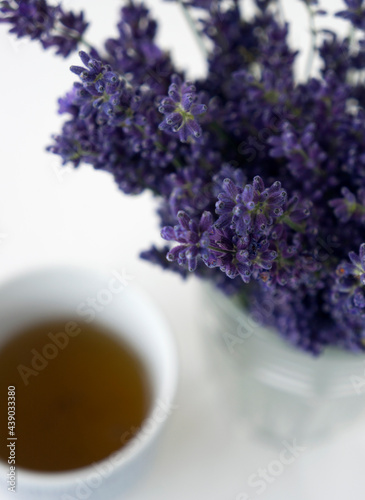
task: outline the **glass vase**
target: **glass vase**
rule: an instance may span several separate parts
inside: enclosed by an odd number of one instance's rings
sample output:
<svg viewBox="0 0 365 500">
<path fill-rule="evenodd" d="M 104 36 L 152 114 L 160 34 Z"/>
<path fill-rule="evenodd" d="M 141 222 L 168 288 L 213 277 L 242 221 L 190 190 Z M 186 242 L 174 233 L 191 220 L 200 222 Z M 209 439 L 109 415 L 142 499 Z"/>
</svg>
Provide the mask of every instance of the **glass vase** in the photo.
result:
<svg viewBox="0 0 365 500">
<path fill-rule="evenodd" d="M 278 332 L 259 325 L 233 300 L 210 286 L 205 286 L 202 295 L 201 317 L 204 331 L 208 337 L 207 341 L 215 354 L 212 358 L 218 369 L 229 370 L 231 383 L 236 387 L 233 392 L 237 409 L 253 428 L 262 434 L 281 440 L 296 437 L 307 442 L 351 424 L 354 420 L 365 416 L 365 354 L 356 354 L 335 348 L 327 348 L 322 355 L 315 357 L 294 347 L 281 338 Z"/>
</svg>

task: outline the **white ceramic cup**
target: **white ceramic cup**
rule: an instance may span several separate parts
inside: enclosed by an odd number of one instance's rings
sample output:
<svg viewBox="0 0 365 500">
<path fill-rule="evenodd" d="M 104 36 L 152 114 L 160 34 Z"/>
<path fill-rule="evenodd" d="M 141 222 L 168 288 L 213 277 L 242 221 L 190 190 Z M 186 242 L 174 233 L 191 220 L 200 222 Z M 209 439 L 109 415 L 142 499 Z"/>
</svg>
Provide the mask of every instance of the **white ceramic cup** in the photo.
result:
<svg viewBox="0 0 365 500">
<path fill-rule="evenodd" d="M 125 498 L 123 492 L 143 475 L 143 470 L 156 452 L 156 440 L 167 418 L 176 408 L 174 401 L 178 376 L 178 363 L 176 347 L 169 328 L 159 313 L 146 297 L 130 283 L 131 278 L 123 272 L 114 269 L 107 273 L 103 273 L 77 268 L 52 268 L 32 272 L 18 277 L 0 286 L 0 348 L 15 333 L 28 325 L 44 320 L 65 317 L 66 321 L 72 318 L 89 321 L 96 321 L 124 339 L 139 355 L 148 373 L 152 394 L 151 410 L 135 437 L 118 451 L 105 459 L 89 466 L 65 472 L 43 473 L 16 467 L 15 481 L 16 497 L 20 500 L 104 500 Z M 9 464 L 0 460 L 0 499 L 15 497 L 9 490 Z M 0 397 L 8 397 L 4 393 Z"/>
</svg>

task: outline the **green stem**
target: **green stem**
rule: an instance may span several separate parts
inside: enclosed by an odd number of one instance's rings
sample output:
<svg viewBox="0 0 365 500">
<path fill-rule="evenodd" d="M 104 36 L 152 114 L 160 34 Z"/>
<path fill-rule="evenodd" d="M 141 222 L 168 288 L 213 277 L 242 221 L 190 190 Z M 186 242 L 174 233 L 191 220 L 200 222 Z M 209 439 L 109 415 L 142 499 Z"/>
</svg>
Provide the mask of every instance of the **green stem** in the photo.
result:
<svg viewBox="0 0 365 500">
<path fill-rule="evenodd" d="M 178 0 L 178 4 L 179 3 L 182 10 L 183 15 L 189 26 L 202 53 L 205 58 L 208 56 L 208 52 L 204 44 L 200 34 L 198 30 L 197 29 L 195 22 L 190 13 L 188 9 L 184 3 L 183 0 Z"/>
<path fill-rule="evenodd" d="M 282 22 L 285 23 L 285 14 L 282 2 L 281 0 L 277 0 L 278 12 Z"/>
<path fill-rule="evenodd" d="M 56 33 L 66 38 L 68 37 L 77 40 L 78 42 L 83 44 L 86 48 L 90 50 L 94 49 L 94 48 L 88 41 L 81 37 L 79 35 L 77 32 L 70 30 L 66 30 L 61 28 L 55 27 L 53 29 L 55 33 Z M 73 32 L 74 33 L 76 34 L 74 36 Z"/>
<path fill-rule="evenodd" d="M 94 47 L 88 42 L 84 38 L 80 38 L 79 40 L 84 46 L 90 50 L 94 49 Z"/>
<path fill-rule="evenodd" d="M 349 40 L 350 50 L 353 45 L 355 41 L 356 31 L 354 26 L 352 25 L 351 25 L 348 36 Z"/>
<path fill-rule="evenodd" d="M 287 225 L 296 232 L 303 233 L 305 228 L 303 224 L 301 225 L 294 222 L 287 216 L 284 216 L 282 220 L 283 223 Z"/>
<path fill-rule="evenodd" d="M 314 59 L 315 51 L 316 53 L 316 48 L 317 32 L 315 22 L 315 16 L 313 11 L 309 3 L 306 3 L 308 12 L 309 20 L 309 25 L 311 38 L 311 42 L 307 61 L 305 78 L 308 79 L 311 73 Z"/>
<path fill-rule="evenodd" d="M 236 251 L 230 250 L 224 250 L 220 248 L 217 248 L 213 246 L 208 246 L 207 248 L 213 251 L 215 251 L 221 253 L 229 252 L 234 254 L 235 252 Z"/>
</svg>

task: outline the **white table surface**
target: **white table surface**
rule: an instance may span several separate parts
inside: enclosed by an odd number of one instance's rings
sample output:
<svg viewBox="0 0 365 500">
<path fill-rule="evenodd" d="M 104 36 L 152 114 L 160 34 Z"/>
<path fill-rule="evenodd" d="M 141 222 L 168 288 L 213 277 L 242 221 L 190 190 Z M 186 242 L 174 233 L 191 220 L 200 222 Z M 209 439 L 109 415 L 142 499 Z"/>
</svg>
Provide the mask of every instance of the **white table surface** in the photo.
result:
<svg viewBox="0 0 365 500">
<path fill-rule="evenodd" d="M 235 404 L 235 389 L 226 366 L 207 344 L 198 326 L 197 315 L 204 313 L 197 307 L 200 287 L 194 279 L 185 283 L 178 277 L 138 259 L 138 251 L 149 247 L 152 242 L 160 243 L 158 224 L 153 212 L 154 202 L 150 196 L 128 197 L 119 192 L 108 174 L 93 171 L 90 167 L 60 169 L 58 158 L 44 152 L 50 134 L 59 130 L 62 119 L 56 115 L 56 98 L 64 93 L 75 79 L 67 67 L 77 61 L 77 56 L 65 61 L 41 50 L 37 44 L 16 40 L 7 35 L 5 27 L 0 25 L 0 284 L 9 277 L 32 268 L 57 264 L 78 264 L 102 267 L 107 270 L 124 269 L 134 276 L 134 281 L 150 293 L 168 318 L 179 346 L 181 361 L 181 380 L 177 401 L 178 407 L 172 414 L 154 460 L 139 481 L 122 497 L 131 500 L 246 500 L 258 498 L 269 500 L 363 500 L 365 496 L 365 422 L 359 421 L 329 440 L 309 447 L 260 494 L 250 485 L 249 479 L 258 469 L 267 467 L 282 449 L 282 445 L 273 446 L 254 435 L 241 418 Z M 172 47 L 174 56 L 181 66 L 188 66 L 194 75 L 204 73 L 204 60 L 198 55 L 193 57 L 194 44 L 176 6 L 155 0 L 147 2 L 152 5 L 162 23 L 160 39 L 164 47 Z M 74 0 L 65 4 L 88 8 L 89 16 L 94 24 L 89 37 L 98 40 L 114 32 L 114 15 L 121 2 L 113 0 L 103 2 Z M 293 9 L 294 0 L 283 4 L 287 13 L 300 19 L 302 11 Z M 297 31 L 295 40 L 305 39 L 305 31 Z"/>
</svg>

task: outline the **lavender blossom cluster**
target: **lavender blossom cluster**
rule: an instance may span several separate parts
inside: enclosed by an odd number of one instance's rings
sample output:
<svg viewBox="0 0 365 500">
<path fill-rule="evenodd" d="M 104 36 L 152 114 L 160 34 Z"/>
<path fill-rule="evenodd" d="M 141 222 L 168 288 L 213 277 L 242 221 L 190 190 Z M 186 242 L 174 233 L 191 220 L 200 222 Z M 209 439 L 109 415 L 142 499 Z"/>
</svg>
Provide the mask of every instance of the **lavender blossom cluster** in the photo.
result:
<svg viewBox="0 0 365 500">
<path fill-rule="evenodd" d="M 330 30 L 318 30 L 314 49 L 320 60 L 320 74 L 300 83 L 295 79 L 294 64 L 298 54 L 288 43 L 289 25 L 280 19 L 277 0 L 254 0 L 256 13 L 248 17 L 237 0 L 185 0 L 179 2 L 191 19 L 203 43 L 207 42 L 209 68 L 206 77 L 195 81 L 187 81 L 184 73 L 176 69 L 170 55 L 155 43 L 157 24 L 143 3 L 131 0 L 121 10 L 117 37 L 108 39 L 100 51 L 88 44 L 80 54 L 81 64 L 70 69 L 78 78 L 72 89 L 59 102 L 59 112 L 68 116 L 62 129 L 48 149 L 76 167 L 82 162 L 110 172 L 123 193 L 138 194 L 148 189 L 158 198 L 162 237 L 168 243 L 143 252 L 142 257 L 185 276 L 192 272 L 228 293 L 244 298 L 255 318 L 275 328 L 289 342 L 316 355 L 329 345 L 355 351 L 365 351 L 365 83 L 363 77 L 365 65 L 365 0 L 344 0 L 344 9 L 336 14 L 348 24 L 349 37 L 342 37 Z M 40 40 L 44 48 L 55 46 L 58 53 L 65 56 L 82 45 L 87 24 L 83 14 L 64 13 L 61 6 L 51 7 L 43 0 L 11 0 L 0 2 L 0 21 L 9 24 L 11 33 Z M 316 0 L 299 0 L 306 6 L 311 16 L 326 15 Z"/>
</svg>

